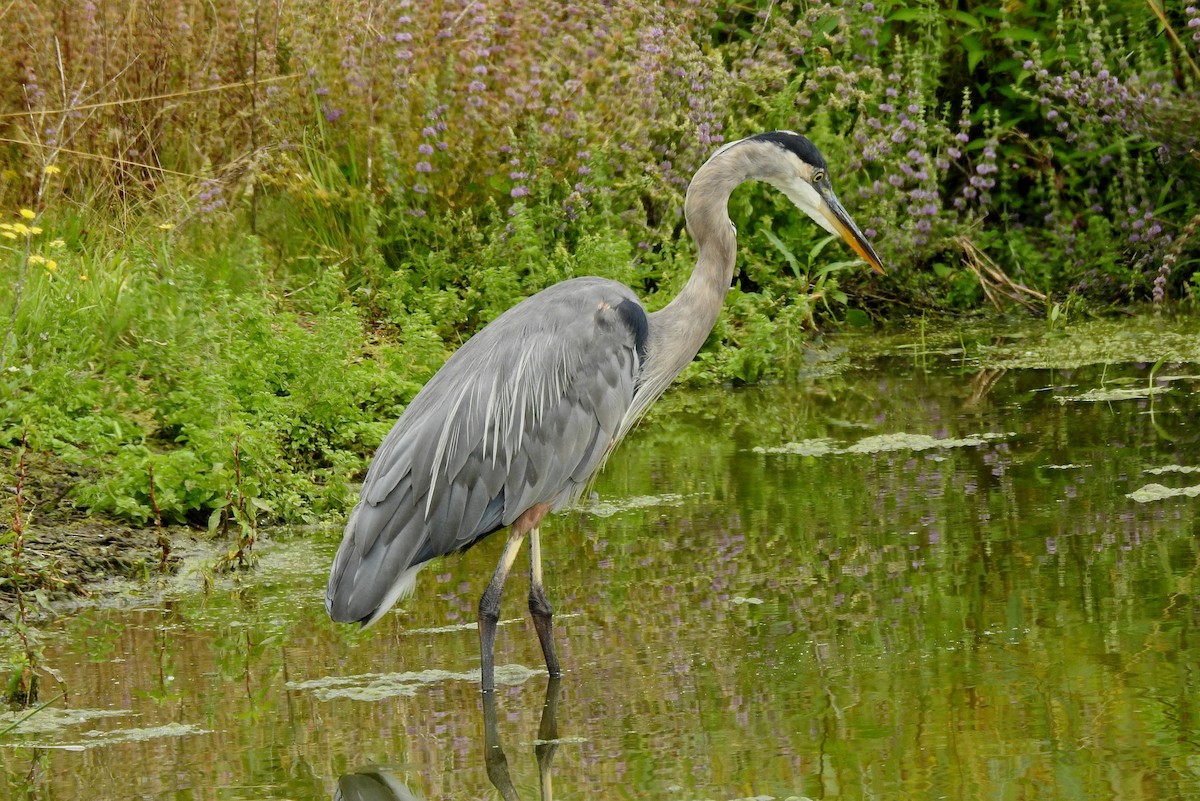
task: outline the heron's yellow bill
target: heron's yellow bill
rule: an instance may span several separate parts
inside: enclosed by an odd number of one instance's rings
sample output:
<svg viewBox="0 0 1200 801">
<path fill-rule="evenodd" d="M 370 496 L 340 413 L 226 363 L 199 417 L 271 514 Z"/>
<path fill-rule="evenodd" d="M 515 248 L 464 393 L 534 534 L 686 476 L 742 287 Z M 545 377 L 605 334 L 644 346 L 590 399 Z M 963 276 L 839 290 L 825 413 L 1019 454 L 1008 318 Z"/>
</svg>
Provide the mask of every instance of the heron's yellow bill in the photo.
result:
<svg viewBox="0 0 1200 801">
<path fill-rule="evenodd" d="M 878 273 L 884 273 L 884 269 L 880 258 L 870 243 L 862 233 L 836 198 L 829 193 L 822 193 L 822 198 L 825 202 L 820 206 L 820 211 L 836 232 L 852 249 Z"/>
</svg>

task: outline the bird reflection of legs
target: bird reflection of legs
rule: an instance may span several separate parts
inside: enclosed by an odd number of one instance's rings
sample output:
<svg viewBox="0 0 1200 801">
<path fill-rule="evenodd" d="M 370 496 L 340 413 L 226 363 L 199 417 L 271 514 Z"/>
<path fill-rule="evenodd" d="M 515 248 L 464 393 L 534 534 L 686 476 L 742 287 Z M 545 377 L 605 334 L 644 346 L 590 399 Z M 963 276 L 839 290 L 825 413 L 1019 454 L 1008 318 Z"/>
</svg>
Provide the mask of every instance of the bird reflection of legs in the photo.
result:
<svg viewBox="0 0 1200 801">
<path fill-rule="evenodd" d="M 561 687 L 561 679 L 553 675 L 548 681 L 535 751 L 538 768 L 542 801 L 553 801 L 551 764 L 558 746 L 557 709 Z M 483 697 L 485 765 L 489 779 L 497 789 L 504 801 L 519 801 L 508 768 L 507 759 L 500 742 L 496 718 L 495 693 L 485 693 Z"/>
</svg>

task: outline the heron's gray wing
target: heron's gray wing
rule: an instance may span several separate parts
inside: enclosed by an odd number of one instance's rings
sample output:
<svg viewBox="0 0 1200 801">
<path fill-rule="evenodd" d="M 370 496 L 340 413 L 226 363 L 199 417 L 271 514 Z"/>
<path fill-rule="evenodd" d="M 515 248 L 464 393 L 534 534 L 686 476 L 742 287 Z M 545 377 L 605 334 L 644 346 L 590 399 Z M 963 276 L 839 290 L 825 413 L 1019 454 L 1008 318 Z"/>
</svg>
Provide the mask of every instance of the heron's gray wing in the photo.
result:
<svg viewBox="0 0 1200 801">
<path fill-rule="evenodd" d="M 635 393 L 648 330 L 646 313 L 631 290 L 607 279 L 580 278 L 558 284 L 509 309 L 460 348 L 412 401 L 379 449 L 369 469 L 360 501 L 351 515 L 331 574 L 326 604 L 335 620 L 372 620 L 399 596 L 396 583 L 428 559 L 465 548 L 515 519 L 537 502 L 563 506 L 584 486 L 618 436 Z"/>
</svg>

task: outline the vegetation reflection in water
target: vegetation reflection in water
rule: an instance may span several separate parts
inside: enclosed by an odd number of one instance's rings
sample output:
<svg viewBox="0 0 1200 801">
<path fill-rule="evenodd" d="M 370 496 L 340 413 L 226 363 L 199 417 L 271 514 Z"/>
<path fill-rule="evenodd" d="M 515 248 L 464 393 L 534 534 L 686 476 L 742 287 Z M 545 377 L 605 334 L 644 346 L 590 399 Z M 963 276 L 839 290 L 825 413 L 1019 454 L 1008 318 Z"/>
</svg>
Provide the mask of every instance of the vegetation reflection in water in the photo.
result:
<svg viewBox="0 0 1200 801">
<path fill-rule="evenodd" d="M 46 654 L 68 686 L 67 713 L 44 711 L 2 742 L 0 796 L 20 798 L 323 798 L 364 786 L 431 799 L 495 797 L 489 775 L 512 781 L 504 797 L 538 798 L 542 766 L 559 798 L 1100 799 L 1200 797 L 1200 713 L 1196 499 L 1145 495 L 1147 485 L 1182 491 L 1197 483 L 1200 368 L 1195 363 L 985 371 L 950 357 L 880 357 L 871 366 L 782 387 L 676 393 L 615 456 L 597 487 L 601 514 L 562 515 L 551 524 L 545 548 L 566 677 L 553 694 L 555 720 L 542 717 L 549 689 L 520 592 L 507 597 L 499 643 L 494 739 L 508 759 L 487 765 L 474 620 L 476 598 L 502 541 L 427 570 L 415 598 L 367 633 L 331 625 L 319 599 L 337 533 L 301 533 L 266 544 L 259 575 L 204 596 L 174 593 L 138 606 L 85 611 L 59 621 Z M 1098 396 L 1121 386 L 1161 391 Z"/>
</svg>

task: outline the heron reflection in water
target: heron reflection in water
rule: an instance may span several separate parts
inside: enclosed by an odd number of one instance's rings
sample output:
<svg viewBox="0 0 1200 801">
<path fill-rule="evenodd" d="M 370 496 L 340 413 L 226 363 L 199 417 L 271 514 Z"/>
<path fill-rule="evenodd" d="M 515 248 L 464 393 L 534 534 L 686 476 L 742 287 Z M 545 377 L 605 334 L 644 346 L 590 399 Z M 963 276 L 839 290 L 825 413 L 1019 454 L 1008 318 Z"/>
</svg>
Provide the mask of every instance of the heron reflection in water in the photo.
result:
<svg viewBox="0 0 1200 801">
<path fill-rule="evenodd" d="M 659 311 L 648 313 L 632 289 L 605 278 L 581 277 L 558 283 L 508 309 L 463 345 L 417 394 L 380 446 L 368 470 L 360 500 L 351 513 L 329 579 L 325 603 L 332 620 L 370 625 L 414 588 L 417 573 L 433 558 L 466 549 L 497 530 L 509 528 L 508 542 L 478 605 L 482 691 L 494 690 L 494 646 L 502 589 L 525 537 L 530 537 L 530 610 L 550 676 L 561 675 L 552 632 L 552 611 L 544 590 L 539 528 L 544 516 L 569 504 L 579 496 L 610 452 L 696 355 L 715 324 L 734 273 L 737 236 L 726 206 L 734 188 L 754 179 L 774 186 L 825 229 L 842 237 L 867 263 L 882 272 L 880 258 L 836 198 L 825 159 L 809 139 L 791 131 L 775 131 L 724 144 L 695 174 L 687 190 L 684 213 L 699 254 L 694 271 L 679 295 Z"/>
<path fill-rule="evenodd" d="M 333 801 L 423 801 L 410 788 L 396 777 L 393 771 L 385 766 L 367 766 L 340 776 Z M 534 750 L 539 774 L 540 797 L 542 801 L 553 801 L 553 789 L 551 765 L 559 744 L 557 724 L 557 712 L 562 679 L 552 677 L 548 682 Z M 495 693 L 486 693 L 484 697 L 484 752 L 487 775 L 505 801 L 520 801 L 509 771 L 507 758 L 500 740 L 496 716 Z"/>
</svg>

